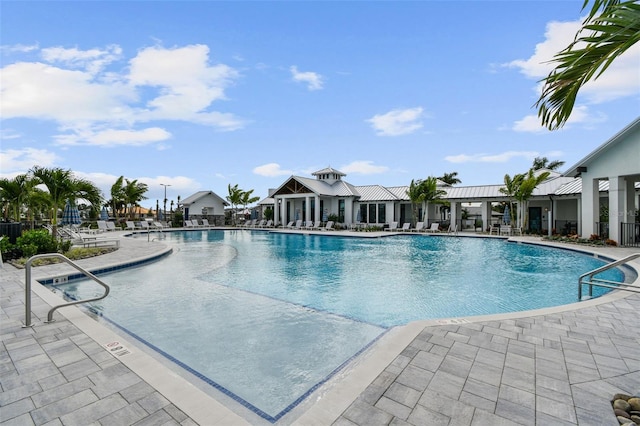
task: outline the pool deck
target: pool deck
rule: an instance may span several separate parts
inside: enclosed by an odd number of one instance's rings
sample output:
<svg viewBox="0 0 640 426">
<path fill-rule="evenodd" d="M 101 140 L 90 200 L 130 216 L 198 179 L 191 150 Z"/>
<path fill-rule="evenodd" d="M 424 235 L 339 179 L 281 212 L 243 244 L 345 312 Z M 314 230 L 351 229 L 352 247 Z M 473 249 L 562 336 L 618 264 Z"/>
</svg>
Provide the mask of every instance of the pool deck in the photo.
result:
<svg viewBox="0 0 640 426">
<path fill-rule="evenodd" d="M 518 313 L 415 322 L 391 329 L 375 344 L 276 424 L 315 425 L 579 425 L 618 425 L 609 401 L 615 393 L 640 394 L 640 294 L 619 291 L 578 304 Z M 25 327 L 25 271 L 5 264 L 0 273 L 0 425 L 194 425 L 226 425 L 267 424 L 263 420 L 212 397 L 135 345 L 130 338 L 98 322 L 76 306 L 56 310 L 53 323 L 45 323 L 49 308 L 63 302 L 61 298 L 36 282 L 31 285 L 32 327 Z M 164 242 L 143 238 L 121 238 L 120 248 L 113 253 L 77 262 L 81 267 L 91 270 L 160 256 L 171 249 Z M 63 275 L 76 271 L 63 264 L 33 267 L 33 279 Z M 618 260 L 640 249 L 589 247 L 590 251 Z M 342 231 L 335 234 L 361 236 L 365 234 Z M 640 272 L 639 259 L 630 264 Z M 515 237 L 524 242 L 539 239 Z M 108 234 L 123 237 L 123 231 Z"/>
</svg>

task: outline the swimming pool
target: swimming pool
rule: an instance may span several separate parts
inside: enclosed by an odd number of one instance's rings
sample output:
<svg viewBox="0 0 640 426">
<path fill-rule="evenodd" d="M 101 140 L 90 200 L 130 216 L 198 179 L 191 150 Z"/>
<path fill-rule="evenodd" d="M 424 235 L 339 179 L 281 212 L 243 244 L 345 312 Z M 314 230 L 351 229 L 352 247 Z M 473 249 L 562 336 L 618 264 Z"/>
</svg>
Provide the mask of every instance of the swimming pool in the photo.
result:
<svg viewBox="0 0 640 426">
<path fill-rule="evenodd" d="M 95 310 L 106 318 L 270 422 L 275 422 L 389 327 L 420 319 L 475 315 L 524 310 L 575 302 L 577 297 L 577 276 L 604 264 L 600 260 L 574 252 L 506 242 L 502 240 L 409 235 L 371 239 L 242 231 L 186 231 L 166 234 L 167 240 L 175 249 L 174 254 L 157 263 L 108 275 L 105 280 L 112 288 L 109 297 L 96 303 Z M 59 288 L 77 297 L 83 298 L 102 293 L 92 283 L 75 281 Z M 607 279 L 621 281 L 625 277 L 620 270 L 612 270 Z"/>
</svg>

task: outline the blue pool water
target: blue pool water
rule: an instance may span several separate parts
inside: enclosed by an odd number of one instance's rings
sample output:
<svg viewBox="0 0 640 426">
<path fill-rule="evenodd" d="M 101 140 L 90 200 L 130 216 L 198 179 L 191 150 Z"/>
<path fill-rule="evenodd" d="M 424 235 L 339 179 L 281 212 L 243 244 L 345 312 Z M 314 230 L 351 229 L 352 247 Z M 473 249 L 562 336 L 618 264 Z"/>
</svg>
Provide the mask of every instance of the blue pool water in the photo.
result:
<svg viewBox="0 0 640 426">
<path fill-rule="evenodd" d="M 93 307 L 106 318 L 268 420 L 276 421 L 344 364 L 377 338 L 389 327 L 421 319 L 477 315 L 533 309 L 576 302 L 578 275 L 603 265 L 603 261 L 575 252 L 480 238 L 455 238 L 417 235 L 370 239 L 239 231 L 190 231 L 165 234 L 175 252 L 160 262 L 107 275 L 103 278 L 111 287 L 111 294 Z M 78 299 L 102 293 L 93 282 L 75 281 L 58 288 Z M 615 281 L 624 281 L 624 273 L 612 270 L 602 277 Z"/>
</svg>

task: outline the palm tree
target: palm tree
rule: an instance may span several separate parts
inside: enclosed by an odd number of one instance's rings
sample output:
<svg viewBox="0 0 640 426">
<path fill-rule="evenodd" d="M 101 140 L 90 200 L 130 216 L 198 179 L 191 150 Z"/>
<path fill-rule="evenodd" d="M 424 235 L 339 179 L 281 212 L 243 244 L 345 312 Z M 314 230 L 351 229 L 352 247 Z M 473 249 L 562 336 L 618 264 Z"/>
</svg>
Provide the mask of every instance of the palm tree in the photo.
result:
<svg viewBox="0 0 640 426">
<path fill-rule="evenodd" d="M 126 206 L 124 186 L 124 176 L 120 176 L 112 186 L 110 191 L 111 197 L 109 203 L 116 218 L 118 221 L 118 214 L 120 210 L 124 210 L 126 215 Z"/>
<path fill-rule="evenodd" d="M 542 94 L 534 106 L 538 108 L 538 115 L 541 119 L 542 124 L 551 130 L 559 129 L 567 122 L 573 109 L 577 95 L 582 86 L 590 80 L 596 79 L 610 66 L 613 61 L 640 40 L 640 4 L 635 1 L 605 0 L 594 0 L 591 10 L 585 19 L 573 42 L 563 50 L 555 55 L 553 60 L 557 65 L 543 81 Z M 583 2 L 583 10 L 588 6 L 589 0 Z"/>
<path fill-rule="evenodd" d="M 252 198 L 251 194 L 255 191 L 252 189 L 248 191 L 242 191 L 241 196 L 241 202 L 245 209 L 246 209 L 247 206 L 260 200 L 260 196 L 253 196 Z"/>
<path fill-rule="evenodd" d="M 550 161 L 545 157 L 536 157 L 533 161 L 532 169 L 535 170 L 545 169 L 550 170 L 556 170 L 566 163 L 560 160 Z"/>
<path fill-rule="evenodd" d="M 453 171 L 455 172 L 449 173 L 444 173 L 443 176 L 439 177 L 440 180 L 450 185 L 454 185 L 463 182 L 457 177 L 458 173 L 458 172 Z"/>
<path fill-rule="evenodd" d="M 226 196 L 227 202 L 228 200 L 232 207 L 233 216 L 232 214 L 233 225 L 235 225 L 235 220 L 236 214 L 235 210 L 236 206 L 242 204 L 242 190 L 238 188 L 238 184 L 236 184 L 232 187 L 229 183 L 228 185 L 228 194 L 230 194 Z"/>
<path fill-rule="evenodd" d="M 515 211 L 513 203 L 516 197 L 521 182 L 525 175 L 517 174 L 512 178 L 509 174 L 505 174 L 504 179 L 504 187 L 499 188 L 499 191 L 508 197 L 508 201 L 510 209 L 509 212 L 510 220 L 513 224 L 514 220 L 514 213 Z"/>
<path fill-rule="evenodd" d="M 128 211 L 131 219 L 133 219 L 133 212 L 135 207 L 141 205 L 138 203 L 148 198 L 144 195 L 148 190 L 148 185 L 144 183 L 138 182 L 137 179 L 131 181 L 125 178 L 125 184 L 123 188 L 124 199 L 125 203 L 125 217 Z"/>
<path fill-rule="evenodd" d="M 34 182 L 25 174 L 21 174 L 12 179 L 4 178 L 0 179 L 0 199 L 2 200 L 4 207 L 4 216 L 6 220 L 9 216 L 10 211 L 12 219 L 16 222 L 20 221 L 21 212 L 24 207 L 29 194 L 34 186 Z"/>
<path fill-rule="evenodd" d="M 440 201 L 447 192 L 437 187 L 437 179 L 431 176 L 423 180 L 420 179 L 416 180 L 412 180 L 408 190 L 406 192 L 410 199 L 412 204 L 412 211 L 413 225 L 414 227 L 418 219 L 418 213 L 419 207 L 423 206 L 426 202 L 425 209 L 425 218 L 429 202 Z"/>
<path fill-rule="evenodd" d="M 535 174 L 533 169 L 530 169 L 526 175 L 520 175 L 522 176 L 516 192 L 515 197 L 518 201 L 521 208 L 519 211 L 520 218 L 519 223 L 522 228 L 527 227 L 527 219 L 526 212 L 528 211 L 527 204 L 537 186 L 549 177 L 550 173 L 548 172 L 544 172 L 537 175 Z"/>
<path fill-rule="evenodd" d="M 65 170 L 61 168 L 44 168 L 36 165 L 31 171 L 32 175 L 37 179 L 37 182 L 43 184 L 47 189 L 51 200 L 53 235 L 56 235 L 57 227 L 57 217 L 60 207 L 68 200 L 75 201 L 76 198 L 83 198 L 95 205 L 100 205 L 102 198 L 101 191 L 94 184 L 87 180 L 76 178 L 70 170 Z"/>
</svg>

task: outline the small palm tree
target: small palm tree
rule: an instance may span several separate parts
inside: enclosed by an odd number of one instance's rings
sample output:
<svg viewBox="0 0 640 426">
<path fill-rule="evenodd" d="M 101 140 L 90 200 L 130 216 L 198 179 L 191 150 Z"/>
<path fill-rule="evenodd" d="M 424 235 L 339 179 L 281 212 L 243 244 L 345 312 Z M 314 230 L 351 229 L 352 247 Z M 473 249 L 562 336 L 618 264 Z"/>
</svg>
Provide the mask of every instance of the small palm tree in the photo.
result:
<svg viewBox="0 0 640 426">
<path fill-rule="evenodd" d="M 437 179 L 434 177 L 429 177 L 423 180 L 412 180 L 408 190 L 406 192 L 412 204 L 412 221 L 414 227 L 418 219 L 418 215 L 419 207 L 425 205 L 425 218 L 429 202 L 438 202 L 446 195 L 446 191 L 442 190 L 437 187 Z"/>
<path fill-rule="evenodd" d="M 515 224 L 514 217 L 514 213 L 515 211 L 513 203 L 516 197 L 521 182 L 525 175 L 517 174 L 512 178 L 509 174 L 505 174 L 504 179 L 504 187 L 499 188 L 499 191 L 508 197 L 510 222 Z"/>
<path fill-rule="evenodd" d="M 448 173 L 444 173 L 443 176 L 439 177 L 440 180 L 448 184 L 453 185 L 461 183 L 462 181 L 457 177 L 458 173 L 458 172 L 453 171 L 455 172 Z"/>
<path fill-rule="evenodd" d="M 131 181 L 125 178 L 125 184 L 123 189 L 124 199 L 126 205 L 125 209 L 125 217 L 128 211 L 131 219 L 133 219 L 133 213 L 136 206 L 139 206 L 141 201 L 148 198 L 144 195 L 148 190 L 148 185 L 144 183 L 139 182 L 136 180 Z"/>
<path fill-rule="evenodd" d="M 247 206 L 260 200 L 260 196 L 251 196 L 254 191 L 254 189 L 252 189 L 248 191 L 242 191 L 241 198 L 241 202 L 246 210 Z"/>
<path fill-rule="evenodd" d="M 236 216 L 235 211 L 236 206 L 241 205 L 242 201 L 242 190 L 238 188 L 238 184 L 236 184 L 232 187 L 229 183 L 228 188 L 228 194 L 226 197 L 227 201 L 231 204 L 234 214 L 232 215 L 233 225 L 236 224 L 235 220 Z"/>
</svg>

